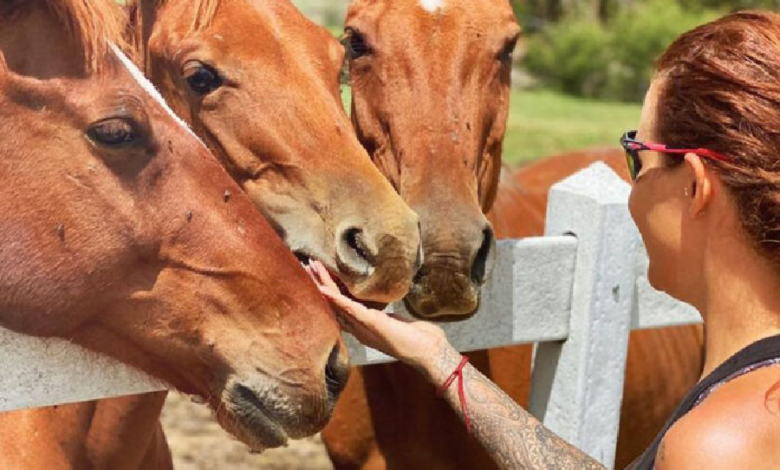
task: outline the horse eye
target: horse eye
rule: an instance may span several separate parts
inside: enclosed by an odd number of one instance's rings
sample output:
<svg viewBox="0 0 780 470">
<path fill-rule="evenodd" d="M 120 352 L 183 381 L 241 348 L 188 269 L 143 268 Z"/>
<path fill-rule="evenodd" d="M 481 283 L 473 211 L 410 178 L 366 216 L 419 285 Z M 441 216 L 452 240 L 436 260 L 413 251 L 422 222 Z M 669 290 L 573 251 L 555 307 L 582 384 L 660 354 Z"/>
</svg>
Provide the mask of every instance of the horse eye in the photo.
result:
<svg viewBox="0 0 780 470">
<path fill-rule="evenodd" d="M 90 140 L 99 145 L 114 148 L 121 148 L 135 145 L 141 141 L 141 134 L 133 122 L 125 118 L 110 118 L 93 124 L 88 130 L 87 134 Z"/>
<path fill-rule="evenodd" d="M 343 42 L 349 59 L 354 60 L 364 56 L 368 55 L 372 52 L 364 37 L 360 32 L 353 30 L 348 30 L 342 42 Z"/>
<path fill-rule="evenodd" d="M 515 49 L 517 45 L 518 39 L 514 39 L 506 44 L 502 50 L 500 54 L 499 58 L 502 62 L 511 63 Z"/>
<path fill-rule="evenodd" d="M 184 65 L 183 75 L 189 86 L 195 93 L 202 95 L 206 95 L 212 92 L 222 86 L 223 81 L 218 72 L 210 66 L 197 61 L 191 61 Z"/>
</svg>

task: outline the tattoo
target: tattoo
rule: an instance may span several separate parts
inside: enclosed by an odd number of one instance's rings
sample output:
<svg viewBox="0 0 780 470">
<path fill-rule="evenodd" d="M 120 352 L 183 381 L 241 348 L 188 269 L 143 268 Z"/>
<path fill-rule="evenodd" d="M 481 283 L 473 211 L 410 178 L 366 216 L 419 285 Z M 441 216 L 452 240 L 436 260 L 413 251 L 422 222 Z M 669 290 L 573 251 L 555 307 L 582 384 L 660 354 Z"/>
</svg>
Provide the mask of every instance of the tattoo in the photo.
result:
<svg viewBox="0 0 780 470">
<path fill-rule="evenodd" d="M 501 469 L 556 469 L 560 470 L 587 469 L 605 469 L 602 465 L 546 428 L 517 404 L 496 385 L 470 365 L 464 367 L 464 385 L 473 434 L 487 450 Z M 448 345 L 444 345 L 436 356 L 436 362 L 428 373 L 434 384 L 441 384 L 448 377 L 459 363 L 462 356 Z M 446 398 L 462 419 L 463 415 L 457 391 L 457 387 L 455 383 L 447 390 Z"/>
</svg>

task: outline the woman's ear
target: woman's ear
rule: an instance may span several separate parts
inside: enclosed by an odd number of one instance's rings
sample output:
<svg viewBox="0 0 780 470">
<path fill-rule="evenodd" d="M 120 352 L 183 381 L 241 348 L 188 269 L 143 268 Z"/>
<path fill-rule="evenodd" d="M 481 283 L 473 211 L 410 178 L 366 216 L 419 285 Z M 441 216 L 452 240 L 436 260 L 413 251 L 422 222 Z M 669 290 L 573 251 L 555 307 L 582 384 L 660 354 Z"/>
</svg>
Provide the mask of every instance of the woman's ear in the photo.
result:
<svg viewBox="0 0 780 470">
<path fill-rule="evenodd" d="M 699 216 L 704 213 L 711 203 L 713 194 L 712 191 L 712 175 L 707 170 L 701 157 L 692 153 L 685 154 L 685 162 L 690 172 L 690 176 L 686 181 L 687 186 L 684 191 L 686 196 L 690 199 L 690 214 L 693 216 Z"/>
</svg>

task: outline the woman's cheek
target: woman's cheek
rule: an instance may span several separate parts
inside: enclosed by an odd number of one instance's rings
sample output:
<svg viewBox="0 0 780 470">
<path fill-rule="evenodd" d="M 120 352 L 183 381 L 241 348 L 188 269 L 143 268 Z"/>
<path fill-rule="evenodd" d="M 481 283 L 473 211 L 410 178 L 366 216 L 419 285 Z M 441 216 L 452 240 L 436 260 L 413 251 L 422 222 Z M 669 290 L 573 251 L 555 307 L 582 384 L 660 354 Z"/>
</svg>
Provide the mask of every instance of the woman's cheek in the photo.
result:
<svg viewBox="0 0 780 470">
<path fill-rule="evenodd" d="M 634 223 L 638 225 L 636 205 L 637 195 L 637 189 L 634 184 L 630 193 L 628 203 L 628 207 L 629 211 Z"/>
<path fill-rule="evenodd" d="M 662 240 L 660 240 L 659 233 L 654 233 L 653 228 L 653 224 L 649 222 L 651 218 L 650 209 L 647 204 L 643 204 L 644 201 L 642 192 L 644 188 L 640 186 L 635 185 L 632 189 L 629 199 L 628 207 L 632 218 L 638 229 L 640 234 L 649 258 L 649 263 L 647 275 L 649 282 L 653 288 L 663 290 L 664 271 L 663 266 L 664 249 Z"/>
<path fill-rule="evenodd" d="M 634 185 L 630 194 L 628 202 L 628 206 L 629 212 L 642 237 L 643 242 L 647 243 L 647 239 L 649 235 L 647 232 L 647 208 L 645 204 L 643 204 L 642 191 L 643 188 Z"/>
</svg>

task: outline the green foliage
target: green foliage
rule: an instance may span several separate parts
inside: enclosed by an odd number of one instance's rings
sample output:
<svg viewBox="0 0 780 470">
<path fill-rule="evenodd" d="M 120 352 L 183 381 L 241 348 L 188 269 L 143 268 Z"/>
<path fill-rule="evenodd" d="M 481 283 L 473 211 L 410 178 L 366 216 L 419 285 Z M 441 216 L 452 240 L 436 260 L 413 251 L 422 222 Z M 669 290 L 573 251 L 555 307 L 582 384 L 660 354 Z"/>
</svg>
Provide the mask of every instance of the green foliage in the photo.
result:
<svg viewBox="0 0 780 470">
<path fill-rule="evenodd" d="M 536 21 L 540 20 L 544 21 L 551 20 L 557 20 L 563 14 L 561 0 L 510 0 L 513 6 L 516 15 L 521 24 L 527 23 L 532 24 Z"/>
<path fill-rule="evenodd" d="M 619 13 L 612 24 L 612 42 L 611 49 L 613 58 L 616 64 L 607 92 L 610 97 L 627 100 L 641 100 L 652 76 L 656 60 L 679 35 L 697 26 L 716 19 L 721 14 L 710 10 L 685 10 L 678 2 L 670 0 L 650 0 L 633 9 L 625 9 Z"/>
<path fill-rule="evenodd" d="M 612 59 L 610 34 L 596 21 L 573 19 L 554 24 L 545 29 L 543 33 L 536 35 L 530 39 L 524 63 L 527 69 L 545 82 L 562 91 L 579 96 L 593 97 L 600 96 L 607 85 L 608 70 Z"/>
<path fill-rule="evenodd" d="M 562 91 L 579 96 L 635 101 L 641 100 L 648 85 L 656 59 L 675 38 L 685 31 L 720 16 L 718 12 L 696 8 L 686 9 L 675 0 L 649 0 L 630 7 L 624 7 L 604 26 L 591 18 L 581 19 L 570 18 L 549 27 L 529 40 L 528 49 L 524 65 L 533 74 L 542 79 L 544 83 Z"/>
</svg>

